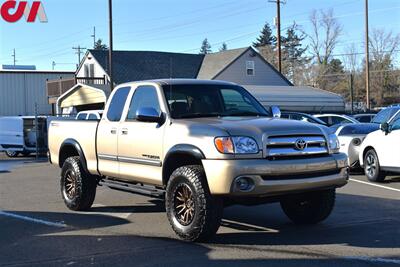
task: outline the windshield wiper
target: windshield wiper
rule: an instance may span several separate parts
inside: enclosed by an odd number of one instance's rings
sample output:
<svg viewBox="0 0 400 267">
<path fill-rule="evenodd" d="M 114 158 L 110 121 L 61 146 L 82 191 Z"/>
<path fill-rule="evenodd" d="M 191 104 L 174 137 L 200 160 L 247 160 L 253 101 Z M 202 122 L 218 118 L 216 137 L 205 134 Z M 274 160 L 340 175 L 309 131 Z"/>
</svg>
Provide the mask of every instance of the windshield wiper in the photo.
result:
<svg viewBox="0 0 400 267">
<path fill-rule="evenodd" d="M 190 113 L 188 114 L 184 114 L 177 116 L 178 120 L 180 118 L 194 118 L 211 117 L 219 117 L 222 115 L 218 113 Z"/>
<path fill-rule="evenodd" d="M 241 112 L 237 112 L 228 114 L 224 114 L 224 116 L 255 116 L 270 117 L 268 116 L 270 115 L 256 112 L 247 111 L 243 111 Z"/>
</svg>

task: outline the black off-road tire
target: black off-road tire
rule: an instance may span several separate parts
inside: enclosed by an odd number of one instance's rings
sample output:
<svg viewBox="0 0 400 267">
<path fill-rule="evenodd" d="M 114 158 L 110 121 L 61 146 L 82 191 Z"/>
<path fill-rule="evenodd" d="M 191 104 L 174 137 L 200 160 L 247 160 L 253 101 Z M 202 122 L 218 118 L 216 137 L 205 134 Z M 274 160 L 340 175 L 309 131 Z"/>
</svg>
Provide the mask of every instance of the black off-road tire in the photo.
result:
<svg viewBox="0 0 400 267">
<path fill-rule="evenodd" d="M 67 158 L 64 163 L 61 172 L 61 178 L 60 180 L 61 194 L 65 204 L 70 210 L 78 211 L 82 211 L 90 209 L 94 201 L 96 193 L 97 182 L 96 177 L 89 174 L 84 170 L 80 161 L 80 158 L 75 156 Z M 71 180 L 76 189 L 69 194 L 67 188 L 70 183 L 71 184 Z"/>
<path fill-rule="evenodd" d="M 336 193 L 334 188 L 330 190 L 320 191 L 291 196 L 287 198 L 280 203 L 283 210 L 287 217 L 296 224 L 315 224 L 320 222 L 326 219 L 331 213 L 334 207 Z"/>
<path fill-rule="evenodd" d="M 366 176 L 369 181 L 376 182 L 381 182 L 385 181 L 386 173 L 380 169 L 380 166 L 379 159 L 375 150 L 374 149 L 370 149 L 365 153 L 364 160 L 364 171 Z"/>
<path fill-rule="evenodd" d="M 206 177 L 202 166 L 196 165 L 188 165 L 176 169 L 171 175 L 166 188 L 166 211 L 169 222 L 176 234 L 182 239 L 188 241 L 207 241 L 215 235 L 220 225 L 223 212 L 223 203 L 222 199 L 211 195 L 206 181 Z M 179 194 L 183 188 L 190 189 L 191 193 L 193 196 L 191 204 L 193 208 L 194 214 L 191 221 L 190 219 L 187 223 L 181 223 L 182 216 L 181 218 L 177 212 L 181 211 L 177 208 Z"/>
<path fill-rule="evenodd" d="M 5 153 L 9 158 L 14 158 L 18 156 L 19 152 L 10 150 L 6 150 Z"/>
</svg>

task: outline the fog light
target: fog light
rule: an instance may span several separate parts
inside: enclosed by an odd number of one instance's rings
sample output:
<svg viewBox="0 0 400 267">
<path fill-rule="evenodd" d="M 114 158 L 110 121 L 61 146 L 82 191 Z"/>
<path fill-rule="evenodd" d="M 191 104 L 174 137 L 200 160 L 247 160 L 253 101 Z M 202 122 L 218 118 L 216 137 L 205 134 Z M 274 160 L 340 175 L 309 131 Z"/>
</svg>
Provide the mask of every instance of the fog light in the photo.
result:
<svg viewBox="0 0 400 267">
<path fill-rule="evenodd" d="M 355 138 L 352 140 L 353 144 L 353 145 L 358 146 L 362 143 L 361 139 L 357 138 Z"/>
<path fill-rule="evenodd" d="M 239 191 L 245 192 L 250 191 L 254 188 L 254 183 L 251 178 L 245 177 L 240 177 L 235 180 L 236 188 Z"/>
</svg>

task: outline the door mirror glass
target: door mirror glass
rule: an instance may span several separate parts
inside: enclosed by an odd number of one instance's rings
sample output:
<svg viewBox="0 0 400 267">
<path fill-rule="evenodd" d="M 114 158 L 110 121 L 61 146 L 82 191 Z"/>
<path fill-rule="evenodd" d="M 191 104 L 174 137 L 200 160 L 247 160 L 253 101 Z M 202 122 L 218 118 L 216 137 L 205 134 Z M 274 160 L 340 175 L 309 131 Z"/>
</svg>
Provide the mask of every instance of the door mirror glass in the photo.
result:
<svg viewBox="0 0 400 267">
<path fill-rule="evenodd" d="M 390 132 L 390 127 L 388 123 L 386 122 L 385 122 L 380 125 L 380 129 L 387 134 L 388 133 Z"/>
<path fill-rule="evenodd" d="M 269 109 L 271 109 L 271 113 L 274 118 L 280 118 L 281 116 L 281 112 L 278 106 L 273 106 Z"/>
<path fill-rule="evenodd" d="M 162 117 L 159 112 L 155 109 L 151 107 L 142 107 L 138 109 L 136 113 L 136 119 L 137 121 L 146 122 L 155 122 L 159 123 L 162 121 Z"/>
</svg>

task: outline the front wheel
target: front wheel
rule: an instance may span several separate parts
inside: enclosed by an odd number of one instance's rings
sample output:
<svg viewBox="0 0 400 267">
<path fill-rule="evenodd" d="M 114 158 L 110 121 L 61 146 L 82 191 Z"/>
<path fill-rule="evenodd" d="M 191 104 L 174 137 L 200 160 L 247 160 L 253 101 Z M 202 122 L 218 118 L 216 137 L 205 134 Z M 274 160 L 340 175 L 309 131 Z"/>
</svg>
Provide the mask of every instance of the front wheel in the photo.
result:
<svg viewBox="0 0 400 267">
<path fill-rule="evenodd" d="M 299 224 L 315 224 L 320 222 L 326 219 L 331 213 L 333 209 L 335 201 L 335 188 L 330 190 L 320 191 L 291 196 L 282 201 L 281 202 L 281 206 L 284 212 L 294 223 Z"/>
<path fill-rule="evenodd" d="M 366 152 L 364 159 L 364 168 L 365 174 L 369 181 L 376 182 L 383 182 L 386 176 L 386 175 L 380 168 L 379 160 L 376 151 L 373 149 L 371 149 Z"/>
<path fill-rule="evenodd" d="M 197 165 L 190 165 L 181 167 L 175 170 L 168 181 L 166 192 L 166 210 L 169 222 L 177 235 L 181 238 L 188 241 L 206 241 L 214 236 L 220 225 L 223 209 L 222 200 L 210 194 L 203 168 Z"/>
<path fill-rule="evenodd" d="M 8 149 L 5 153 L 8 157 L 13 158 L 17 157 L 19 153 L 20 152 L 9 150 Z"/>
<path fill-rule="evenodd" d="M 60 182 L 61 192 L 65 205 L 70 209 L 76 211 L 88 210 L 90 208 L 94 201 L 96 193 L 97 182 L 95 177 L 87 173 L 83 168 L 79 157 L 70 157 L 65 160 L 62 169 L 61 174 L 61 178 Z"/>
</svg>

